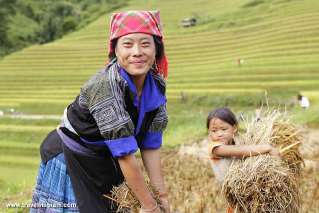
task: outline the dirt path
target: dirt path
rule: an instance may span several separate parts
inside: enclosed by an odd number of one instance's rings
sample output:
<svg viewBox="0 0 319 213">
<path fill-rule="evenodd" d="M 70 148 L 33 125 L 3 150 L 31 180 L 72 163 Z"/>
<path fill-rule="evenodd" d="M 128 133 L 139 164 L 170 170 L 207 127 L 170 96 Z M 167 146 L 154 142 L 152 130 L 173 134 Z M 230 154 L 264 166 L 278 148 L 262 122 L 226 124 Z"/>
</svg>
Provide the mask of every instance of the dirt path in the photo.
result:
<svg viewBox="0 0 319 213">
<path fill-rule="evenodd" d="M 36 115 L 20 114 L 10 114 L 6 115 L 0 116 L 0 118 L 7 118 L 18 119 L 22 119 L 39 120 L 60 120 L 62 116 L 60 115 Z"/>
</svg>

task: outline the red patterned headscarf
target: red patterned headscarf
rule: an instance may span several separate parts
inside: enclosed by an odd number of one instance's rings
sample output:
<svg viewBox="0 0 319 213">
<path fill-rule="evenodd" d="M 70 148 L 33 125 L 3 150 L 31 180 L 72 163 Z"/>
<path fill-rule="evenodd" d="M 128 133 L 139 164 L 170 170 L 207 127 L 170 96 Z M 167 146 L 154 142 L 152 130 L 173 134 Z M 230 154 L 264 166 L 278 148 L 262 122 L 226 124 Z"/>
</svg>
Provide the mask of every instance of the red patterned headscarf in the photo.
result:
<svg viewBox="0 0 319 213">
<path fill-rule="evenodd" d="M 126 12 L 114 13 L 111 20 L 110 33 L 109 51 L 109 55 L 115 52 L 112 42 L 116 39 L 122 36 L 133 33 L 144 33 L 153 35 L 158 36 L 163 44 L 163 38 L 159 11 L 128 11 Z M 156 59 L 157 71 L 166 78 L 168 74 L 168 64 L 166 55 L 163 53 L 161 58 Z"/>
</svg>

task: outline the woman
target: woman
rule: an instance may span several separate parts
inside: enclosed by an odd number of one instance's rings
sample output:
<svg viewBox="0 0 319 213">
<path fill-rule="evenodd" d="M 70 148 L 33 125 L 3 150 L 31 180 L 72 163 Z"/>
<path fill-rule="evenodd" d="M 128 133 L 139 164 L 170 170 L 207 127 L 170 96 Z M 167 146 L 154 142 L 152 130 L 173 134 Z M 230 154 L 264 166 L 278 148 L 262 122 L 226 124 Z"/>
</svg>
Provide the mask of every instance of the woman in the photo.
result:
<svg viewBox="0 0 319 213">
<path fill-rule="evenodd" d="M 162 143 L 162 133 L 167 124 L 165 85 L 164 77 L 167 77 L 167 61 L 165 55 L 159 16 L 159 12 L 139 11 L 131 11 L 114 14 L 111 20 L 109 54 L 110 62 L 105 69 L 97 73 L 81 88 L 81 92 L 65 111 L 60 127 L 50 133 L 41 145 L 41 162 L 36 188 L 33 195 L 33 204 L 45 203 L 58 205 L 54 208 L 32 208 L 30 212 L 42 212 L 49 209 L 50 212 L 115 212 L 114 203 L 102 196 L 109 193 L 113 186 L 119 185 L 125 179 L 142 205 L 141 213 L 151 212 L 159 213 L 160 210 L 147 187 L 141 170 L 134 154 L 139 148 L 145 168 L 152 184 L 158 191 L 166 212 L 170 212 L 167 194 L 161 170 L 159 149 Z M 76 207 L 63 206 L 71 203 L 77 203 Z"/>
</svg>

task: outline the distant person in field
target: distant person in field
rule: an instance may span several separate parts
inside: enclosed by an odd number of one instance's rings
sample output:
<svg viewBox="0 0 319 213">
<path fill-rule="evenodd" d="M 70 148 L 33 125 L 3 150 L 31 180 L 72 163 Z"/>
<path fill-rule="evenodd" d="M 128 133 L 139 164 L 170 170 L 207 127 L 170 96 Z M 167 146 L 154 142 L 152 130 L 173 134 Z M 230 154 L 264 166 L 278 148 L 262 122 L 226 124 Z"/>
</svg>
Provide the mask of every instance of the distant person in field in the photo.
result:
<svg viewBox="0 0 319 213">
<path fill-rule="evenodd" d="M 79 94 L 71 104 L 66 108 L 60 126 L 49 134 L 42 144 L 40 152 L 42 160 L 32 201 L 34 204 L 41 203 L 60 206 L 59 207 L 31 208 L 30 212 L 68 212 L 97 213 L 116 212 L 117 204 L 103 195 L 109 195 L 112 188 L 119 185 L 125 180 L 139 201 L 142 207 L 139 213 L 161 213 L 159 206 L 148 189 L 141 169 L 136 158 L 135 153 L 140 149 L 143 162 L 152 186 L 157 190 L 162 205 L 166 213 L 170 212 L 167 190 L 165 186 L 160 164 L 160 150 L 162 143 L 162 133 L 167 125 L 168 119 L 166 111 L 166 78 L 168 73 L 167 60 L 165 54 L 159 12 L 143 11 L 130 11 L 113 14 L 111 21 L 109 47 L 109 63 L 105 68 L 93 76 L 88 82 L 83 85 Z M 68 207 L 62 208 L 64 204 L 71 204 L 76 203 L 77 207 Z"/>
<path fill-rule="evenodd" d="M 210 142 L 209 147 L 209 153 L 211 160 L 213 171 L 217 180 L 221 183 L 223 182 L 233 158 L 241 158 L 259 155 L 264 154 L 268 154 L 276 156 L 280 156 L 279 150 L 276 148 L 268 144 L 252 145 L 236 145 L 234 136 L 238 133 L 238 123 L 235 115 L 230 109 L 226 108 L 217 108 L 209 113 L 207 120 L 208 138 Z M 230 213 L 234 212 L 232 208 L 228 206 L 227 212 Z"/>
<path fill-rule="evenodd" d="M 307 97 L 300 94 L 298 94 L 297 98 L 300 106 L 304 109 L 308 109 L 310 107 L 310 103 L 308 98 Z"/>
<path fill-rule="evenodd" d="M 240 66 L 244 64 L 244 59 L 239 58 L 238 57 L 237 62 L 238 67 L 242 67 Z"/>
</svg>

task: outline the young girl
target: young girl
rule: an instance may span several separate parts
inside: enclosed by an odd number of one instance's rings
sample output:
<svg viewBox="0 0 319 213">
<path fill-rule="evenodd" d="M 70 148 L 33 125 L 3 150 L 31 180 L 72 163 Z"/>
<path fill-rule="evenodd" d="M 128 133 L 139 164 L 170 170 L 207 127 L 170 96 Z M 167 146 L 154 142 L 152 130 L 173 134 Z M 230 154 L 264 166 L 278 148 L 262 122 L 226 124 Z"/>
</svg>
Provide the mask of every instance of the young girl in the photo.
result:
<svg viewBox="0 0 319 213">
<path fill-rule="evenodd" d="M 236 118 L 234 114 L 230 109 L 226 108 L 219 108 L 209 113 L 207 120 L 207 128 L 209 133 L 208 137 L 211 142 L 209 148 L 210 156 L 212 160 L 212 165 L 214 173 L 218 181 L 221 182 L 223 181 L 230 165 L 232 158 L 240 158 L 254 156 L 262 154 L 268 154 L 276 156 L 280 156 L 279 150 L 269 144 L 249 145 L 235 145 L 234 137 L 238 130 L 238 123 Z M 227 212 L 233 212 L 231 208 L 228 208 Z"/>
</svg>

